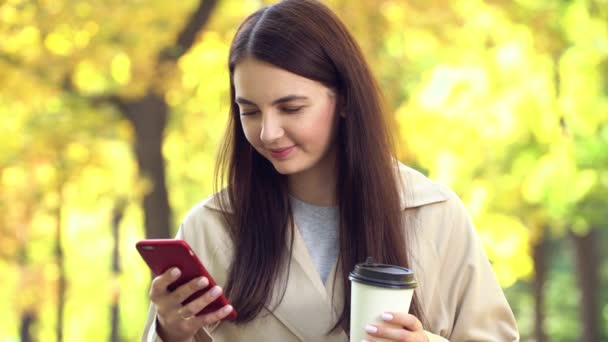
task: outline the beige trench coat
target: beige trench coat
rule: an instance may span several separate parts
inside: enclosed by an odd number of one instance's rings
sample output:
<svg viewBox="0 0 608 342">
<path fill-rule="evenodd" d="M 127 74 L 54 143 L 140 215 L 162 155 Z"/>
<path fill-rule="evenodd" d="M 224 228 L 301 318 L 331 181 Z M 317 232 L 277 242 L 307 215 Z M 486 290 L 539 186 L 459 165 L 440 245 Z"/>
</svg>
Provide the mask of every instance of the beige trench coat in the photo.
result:
<svg viewBox="0 0 608 342">
<path fill-rule="evenodd" d="M 425 329 L 430 341 L 518 341 L 519 337 L 514 316 L 497 281 L 470 219 L 458 197 L 451 191 L 427 178 L 415 170 L 400 164 L 398 172 L 402 181 L 401 202 L 411 239 L 411 267 L 415 272 L 419 286 L 416 290 L 421 299 L 423 309 L 429 322 Z M 294 258 L 290 268 L 285 297 L 272 313 L 264 309 L 262 316 L 243 326 L 237 326 L 226 321 L 200 330 L 195 337 L 196 341 L 233 342 L 246 341 L 316 341 L 339 342 L 348 341 L 348 337 L 343 330 L 331 335 L 324 334 L 333 326 L 342 307 L 341 301 L 343 289 L 341 285 L 332 286 L 336 265 L 327 278 L 327 285 L 323 283 L 300 235 L 296 233 L 294 244 Z M 232 247 L 216 197 L 211 196 L 193 208 L 186 217 L 176 237 L 187 241 L 220 286 L 225 285 Z M 155 311 L 151 306 L 141 341 L 161 341 L 156 332 Z"/>
</svg>

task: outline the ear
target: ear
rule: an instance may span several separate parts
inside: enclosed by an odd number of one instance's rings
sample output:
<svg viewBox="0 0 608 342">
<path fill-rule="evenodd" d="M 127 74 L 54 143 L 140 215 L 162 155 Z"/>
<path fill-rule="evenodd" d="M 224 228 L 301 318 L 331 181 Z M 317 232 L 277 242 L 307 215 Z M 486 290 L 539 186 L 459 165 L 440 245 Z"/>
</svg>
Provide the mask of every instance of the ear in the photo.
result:
<svg viewBox="0 0 608 342">
<path fill-rule="evenodd" d="M 345 104 L 346 105 L 345 97 L 343 94 L 339 94 L 337 97 L 337 99 L 336 108 L 340 116 L 340 117 L 345 118 L 346 116 Z"/>
<path fill-rule="evenodd" d="M 344 108 L 345 101 L 344 100 L 344 96 L 342 95 L 336 95 L 335 91 L 334 93 L 335 99 L 335 111 L 341 118 L 345 118 L 346 116 Z"/>
</svg>

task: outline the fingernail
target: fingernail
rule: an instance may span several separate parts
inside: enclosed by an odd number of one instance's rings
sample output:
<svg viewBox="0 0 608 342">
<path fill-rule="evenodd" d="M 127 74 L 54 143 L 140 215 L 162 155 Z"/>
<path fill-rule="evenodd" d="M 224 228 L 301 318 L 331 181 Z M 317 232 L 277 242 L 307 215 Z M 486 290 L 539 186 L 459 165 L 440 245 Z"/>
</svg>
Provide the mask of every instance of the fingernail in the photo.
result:
<svg viewBox="0 0 608 342">
<path fill-rule="evenodd" d="M 220 295 L 222 291 L 220 287 L 219 286 L 215 286 L 211 291 L 211 293 L 210 294 L 215 297 L 215 296 L 219 296 Z"/>
<path fill-rule="evenodd" d="M 377 333 L 378 329 L 377 327 L 370 325 L 368 325 L 365 327 L 365 331 L 369 333 Z"/>
<path fill-rule="evenodd" d="M 180 270 L 178 268 L 174 268 L 171 272 L 171 275 L 174 277 L 176 277 L 180 275 Z"/>
<path fill-rule="evenodd" d="M 394 316 L 392 314 L 388 313 L 383 313 L 381 316 L 383 320 L 388 321 L 393 320 Z"/>
<path fill-rule="evenodd" d="M 208 278 L 202 277 L 197 281 L 197 286 L 201 287 L 205 287 L 208 284 L 207 279 Z"/>
<path fill-rule="evenodd" d="M 228 314 L 226 313 L 230 313 L 233 309 L 234 308 L 230 305 L 226 306 L 223 309 L 223 313 Z"/>
</svg>

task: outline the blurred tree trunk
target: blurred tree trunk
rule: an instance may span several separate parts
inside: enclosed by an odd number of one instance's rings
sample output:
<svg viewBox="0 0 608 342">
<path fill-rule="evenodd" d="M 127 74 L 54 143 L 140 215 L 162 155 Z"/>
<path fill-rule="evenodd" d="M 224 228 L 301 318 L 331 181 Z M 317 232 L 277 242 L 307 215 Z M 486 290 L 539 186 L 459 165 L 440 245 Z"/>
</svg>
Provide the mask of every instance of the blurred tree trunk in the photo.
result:
<svg viewBox="0 0 608 342">
<path fill-rule="evenodd" d="M 32 311 L 28 310 L 21 314 L 20 333 L 20 342 L 29 342 L 33 341 L 31 334 L 31 328 L 35 322 L 36 318 L 36 314 Z"/>
<path fill-rule="evenodd" d="M 36 286 L 32 274 L 36 272 L 33 268 L 28 253 L 28 244 L 30 241 L 30 228 L 38 199 L 34 196 L 24 201 L 23 212 L 21 219 L 16 221 L 15 238 L 17 249 L 15 255 L 15 260 L 18 267 L 18 273 L 20 278 L 19 285 L 20 291 L 24 291 L 26 297 L 30 297 L 27 293 L 31 291 L 31 288 Z M 30 342 L 35 340 L 32 336 L 32 328 L 38 319 L 37 304 L 40 297 L 25 301 L 23 308 L 20 311 L 20 315 L 19 334 L 21 342 Z M 1 221 L 0 225 L 9 226 L 7 221 Z M 9 232 L 2 231 L 1 233 L 8 235 Z M 0 173 L 2 168 L 0 166 Z M 3 254 L 0 258 L 4 257 Z"/>
<path fill-rule="evenodd" d="M 580 315 L 582 322 L 582 335 L 580 341 L 585 342 L 591 342 L 600 341 L 599 322 L 600 320 L 599 295 L 599 273 L 600 259 L 597 247 L 597 240 L 600 237 L 597 229 L 592 229 L 585 235 L 570 234 L 574 243 L 576 260 L 577 280 L 581 294 Z"/>
<path fill-rule="evenodd" d="M 144 194 L 143 203 L 146 238 L 166 238 L 170 237 L 171 216 L 166 185 L 165 162 L 162 153 L 162 145 L 164 138 L 164 132 L 168 116 L 168 107 L 161 95 L 150 92 L 144 97 L 119 103 L 123 113 L 128 119 L 134 129 L 135 134 L 134 149 L 140 176 L 150 181 L 151 187 L 148 192 Z"/>
<path fill-rule="evenodd" d="M 197 36 L 209 19 L 218 0 L 201 0 L 198 6 L 186 23 L 173 45 L 165 48 L 158 53 L 155 73 L 158 77 L 157 87 L 151 85 L 146 95 L 140 98 L 130 99 L 118 97 L 113 97 L 112 102 L 119 108 L 134 128 L 135 136 L 134 148 L 140 175 L 150 181 L 152 189 L 144 195 L 143 202 L 146 238 L 168 238 L 171 234 L 171 214 L 168 200 L 165 171 L 165 164 L 162 152 L 162 147 L 167 120 L 169 116 L 169 108 L 165 100 L 162 85 L 163 79 L 171 72 L 175 72 L 175 68 L 166 67 L 175 64 L 194 44 Z"/>
<path fill-rule="evenodd" d="M 57 312 L 56 341 L 59 342 L 63 341 L 64 309 L 65 304 L 66 282 L 65 264 L 64 259 L 64 253 L 62 245 L 62 214 L 63 198 L 62 194 L 63 190 L 63 182 L 60 181 L 57 188 L 58 202 L 55 210 L 56 232 L 55 245 L 54 252 L 58 270 L 58 283 Z"/>
<path fill-rule="evenodd" d="M 35 324 L 37 316 L 34 307 L 28 307 L 21 312 L 19 333 L 21 342 L 29 342 L 33 341 L 31 330 L 32 326 Z M 31 271 L 28 268 L 28 262 L 26 244 L 24 237 L 22 235 L 20 240 L 19 238 L 19 249 L 17 253 L 17 260 L 19 267 L 19 271 L 22 275 Z"/>
<path fill-rule="evenodd" d="M 114 282 L 113 287 L 114 285 L 111 309 L 111 333 L 110 342 L 118 342 L 120 334 L 119 332 L 120 326 L 119 324 L 120 320 L 119 312 L 120 294 L 120 288 L 119 283 L 121 271 L 120 260 L 120 232 L 119 228 L 123 217 L 127 202 L 123 199 L 119 199 L 116 204 L 113 210 L 112 215 L 113 252 L 112 255 L 112 275 Z"/>
<path fill-rule="evenodd" d="M 548 242 L 542 237 L 533 247 L 532 255 L 533 259 L 535 275 L 533 287 L 535 303 L 534 318 L 534 334 L 536 342 L 547 342 L 547 337 L 544 328 L 544 292 L 547 274 L 547 250 Z"/>
</svg>

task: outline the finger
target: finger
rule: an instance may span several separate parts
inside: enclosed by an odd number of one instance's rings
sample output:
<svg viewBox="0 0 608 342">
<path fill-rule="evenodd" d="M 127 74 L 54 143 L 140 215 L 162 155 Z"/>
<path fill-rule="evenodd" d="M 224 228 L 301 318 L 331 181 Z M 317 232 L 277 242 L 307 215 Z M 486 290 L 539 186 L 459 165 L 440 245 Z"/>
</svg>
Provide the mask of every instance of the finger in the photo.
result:
<svg viewBox="0 0 608 342">
<path fill-rule="evenodd" d="M 382 314 L 382 318 L 385 322 L 399 326 L 411 331 L 416 331 L 423 330 L 422 323 L 413 315 L 404 313 L 394 312 L 386 312 Z"/>
<path fill-rule="evenodd" d="M 231 305 L 227 305 L 213 312 L 201 316 L 197 316 L 192 320 L 199 324 L 203 326 L 215 324 L 217 322 L 225 318 L 233 311 L 233 307 Z"/>
<path fill-rule="evenodd" d="M 190 317 L 195 315 L 206 307 L 221 295 L 223 290 L 217 285 L 205 292 L 202 296 L 183 306 L 179 311 L 179 315 L 182 317 Z"/>
<path fill-rule="evenodd" d="M 393 341 L 413 341 L 415 336 L 414 333 L 403 328 L 390 326 L 382 326 L 370 324 L 365 327 L 365 331 L 371 336 L 385 339 Z"/>
<path fill-rule="evenodd" d="M 176 280 L 178 279 L 182 272 L 177 268 L 171 268 L 164 273 L 158 276 L 153 279 L 149 294 L 151 299 L 154 299 L 158 297 L 167 293 L 168 292 L 167 287 Z"/>
<path fill-rule="evenodd" d="M 209 280 L 205 277 L 200 277 L 192 280 L 187 283 L 182 285 L 175 290 L 171 295 L 174 301 L 181 304 L 183 302 L 195 292 L 203 289 L 209 285 Z"/>
</svg>

